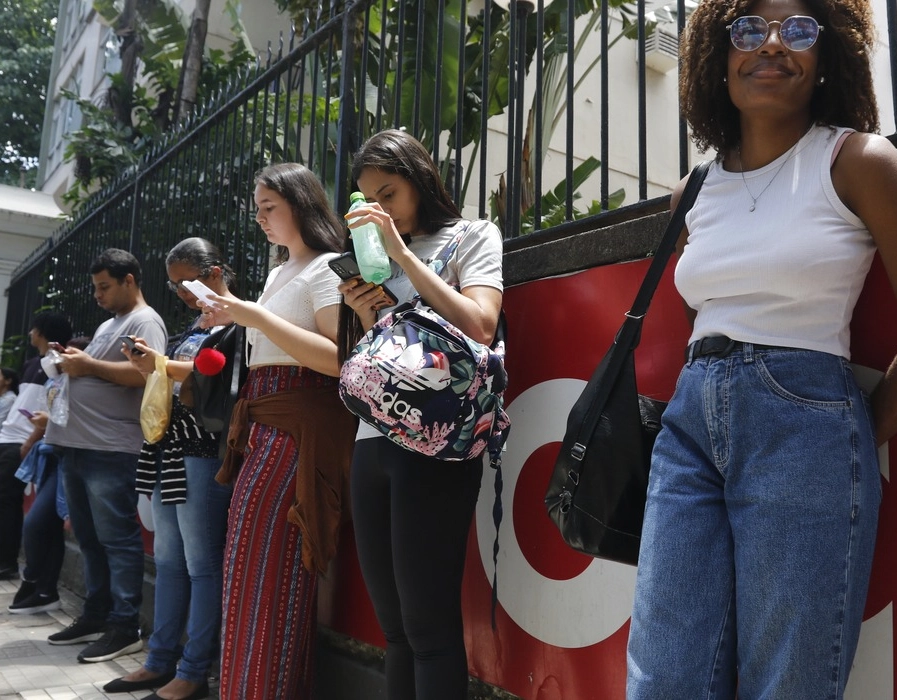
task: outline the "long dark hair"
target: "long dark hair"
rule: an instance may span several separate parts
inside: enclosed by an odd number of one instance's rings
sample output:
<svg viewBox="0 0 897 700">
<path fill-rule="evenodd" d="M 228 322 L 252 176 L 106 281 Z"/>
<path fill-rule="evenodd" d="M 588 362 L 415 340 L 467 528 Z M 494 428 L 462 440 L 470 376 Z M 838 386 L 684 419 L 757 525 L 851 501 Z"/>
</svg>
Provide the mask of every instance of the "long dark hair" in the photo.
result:
<svg viewBox="0 0 897 700">
<path fill-rule="evenodd" d="M 371 168 L 400 175 L 414 186 L 420 196 L 420 202 L 417 217 L 418 227 L 427 233 L 432 234 L 462 218 L 460 211 L 449 195 L 436 165 L 424 146 L 415 138 L 403 130 L 392 129 L 379 132 L 368 139 L 352 157 L 352 180 L 356 182 L 364 169 Z"/>
<path fill-rule="evenodd" d="M 859 131 L 878 132 L 879 124 L 869 56 L 874 40 L 871 7 L 867 0 L 806 0 L 811 15 L 825 28 L 819 39 L 819 68 L 826 78 L 825 83 L 816 87 L 810 106 L 811 120 L 816 124 L 849 127 Z M 679 82 L 679 96 L 682 113 L 692 129 L 695 143 L 702 152 L 711 146 L 721 153 L 737 147 L 741 140 L 739 113 L 731 100 L 724 80 L 727 70 L 730 41 L 725 26 L 741 15 L 748 14 L 755 0 L 701 0 L 691 17 L 685 33 L 681 51 L 682 65 Z"/>
<path fill-rule="evenodd" d="M 432 234 L 464 217 L 448 193 L 433 158 L 419 141 L 405 131 L 394 129 L 379 132 L 368 139 L 353 156 L 351 178 L 355 183 L 365 169 L 372 168 L 391 174 L 397 174 L 413 185 L 419 196 L 417 226 L 427 234 Z M 339 309 L 338 360 L 342 364 L 363 333 L 360 320 L 350 306 L 342 302 Z M 345 247 L 349 248 L 349 240 L 347 235 Z"/>
<path fill-rule="evenodd" d="M 306 246 L 314 250 L 325 252 L 342 252 L 344 235 L 343 226 L 333 210 L 323 187 L 317 177 L 306 167 L 297 163 L 282 163 L 268 166 L 256 173 L 254 185 L 260 184 L 280 195 L 290 206 L 294 222 Z M 278 246 L 278 261 L 283 262 L 289 257 L 286 247 Z"/>
<path fill-rule="evenodd" d="M 166 267 L 176 264 L 184 264 L 194 268 L 199 271 L 201 278 L 209 275 L 214 267 L 219 267 L 222 272 L 222 277 L 228 290 L 234 295 L 239 296 L 238 286 L 236 276 L 231 267 L 225 262 L 219 249 L 211 242 L 200 237 L 190 237 L 179 242 L 168 253 L 165 260 Z"/>
</svg>

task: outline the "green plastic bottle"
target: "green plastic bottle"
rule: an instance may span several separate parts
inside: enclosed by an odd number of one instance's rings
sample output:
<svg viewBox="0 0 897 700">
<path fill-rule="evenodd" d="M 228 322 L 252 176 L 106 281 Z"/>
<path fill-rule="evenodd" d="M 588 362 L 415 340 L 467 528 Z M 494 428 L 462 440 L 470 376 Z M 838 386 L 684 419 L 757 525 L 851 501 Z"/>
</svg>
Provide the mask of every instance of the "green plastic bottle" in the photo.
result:
<svg viewBox="0 0 897 700">
<path fill-rule="evenodd" d="M 356 258 L 361 275 L 365 281 L 380 284 L 391 276 L 391 269 L 390 260 L 385 250 L 380 227 L 372 222 L 350 230 Z M 365 205 L 366 201 L 362 192 L 353 192 L 350 196 L 349 212 Z"/>
</svg>

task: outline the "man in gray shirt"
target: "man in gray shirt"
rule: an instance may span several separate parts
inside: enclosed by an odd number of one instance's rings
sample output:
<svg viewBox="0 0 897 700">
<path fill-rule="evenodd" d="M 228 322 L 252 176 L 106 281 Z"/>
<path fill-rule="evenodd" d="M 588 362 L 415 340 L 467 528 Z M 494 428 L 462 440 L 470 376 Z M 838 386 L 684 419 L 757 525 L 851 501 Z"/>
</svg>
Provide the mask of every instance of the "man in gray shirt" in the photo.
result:
<svg viewBox="0 0 897 700">
<path fill-rule="evenodd" d="M 69 375 L 69 412 L 66 426 L 49 423 L 44 441 L 57 450 L 72 525 L 82 553 L 87 594 L 81 615 L 67 628 L 48 637 L 50 644 L 73 644 L 92 641 L 78 656 L 80 662 L 101 662 L 142 649 L 139 627 L 144 555 L 140 526 L 137 519 L 136 466 L 143 440 L 139 417 L 145 379 L 121 352 L 121 335 L 141 336 L 155 350 L 164 354 L 167 336 L 163 320 L 146 303 L 140 290 L 141 268 L 135 257 L 126 251 L 114 248 L 103 251 L 90 268 L 96 302 L 114 316 L 100 325 L 84 352 L 70 347 L 62 351 L 60 369 Z"/>
</svg>

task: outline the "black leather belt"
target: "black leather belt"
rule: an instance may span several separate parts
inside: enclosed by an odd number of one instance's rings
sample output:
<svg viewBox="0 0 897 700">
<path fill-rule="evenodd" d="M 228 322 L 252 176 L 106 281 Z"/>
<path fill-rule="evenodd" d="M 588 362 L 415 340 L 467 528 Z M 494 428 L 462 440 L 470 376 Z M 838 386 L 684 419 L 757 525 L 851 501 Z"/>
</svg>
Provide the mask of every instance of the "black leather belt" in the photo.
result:
<svg viewBox="0 0 897 700">
<path fill-rule="evenodd" d="M 686 360 L 690 362 L 701 357 L 709 356 L 722 357 L 726 357 L 734 351 L 742 349 L 745 343 L 741 341 L 736 341 L 726 336 L 711 336 L 696 340 L 688 346 L 686 353 Z M 777 346 L 758 344 L 751 344 L 755 350 L 782 349 Z"/>
</svg>

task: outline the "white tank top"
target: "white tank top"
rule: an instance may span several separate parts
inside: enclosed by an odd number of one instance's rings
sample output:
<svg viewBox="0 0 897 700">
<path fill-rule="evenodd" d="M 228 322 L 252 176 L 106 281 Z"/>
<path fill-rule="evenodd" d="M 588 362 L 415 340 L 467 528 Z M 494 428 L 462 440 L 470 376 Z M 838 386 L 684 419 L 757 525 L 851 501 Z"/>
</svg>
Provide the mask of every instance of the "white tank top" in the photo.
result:
<svg viewBox="0 0 897 700">
<path fill-rule="evenodd" d="M 863 223 L 839 200 L 830 177 L 834 149 L 847 129 L 815 126 L 798 143 L 796 148 L 759 170 L 744 172 L 747 188 L 740 172 L 726 172 L 718 161 L 713 163 L 693 208 L 686 216 L 689 238 L 675 270 L 675 284 L 688 305 L 698 311 L 690 341 L 709 336 L 724 335 L 739 341 L 816 350 L 850 358 L 850 319 L 875 251 L 874 241 Z M 751 213 L 752 195 L 757 198 L 756 210 Z"/>
</svg>

